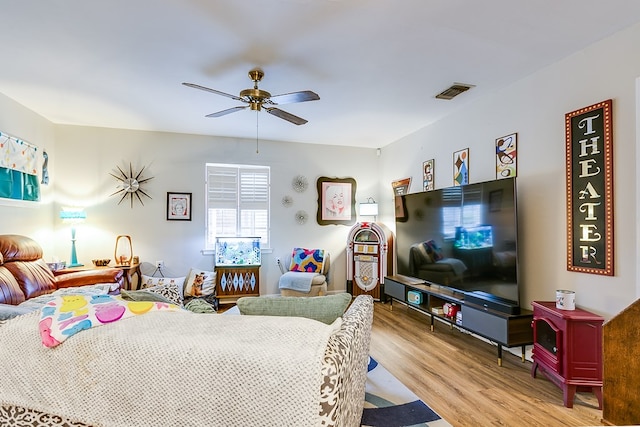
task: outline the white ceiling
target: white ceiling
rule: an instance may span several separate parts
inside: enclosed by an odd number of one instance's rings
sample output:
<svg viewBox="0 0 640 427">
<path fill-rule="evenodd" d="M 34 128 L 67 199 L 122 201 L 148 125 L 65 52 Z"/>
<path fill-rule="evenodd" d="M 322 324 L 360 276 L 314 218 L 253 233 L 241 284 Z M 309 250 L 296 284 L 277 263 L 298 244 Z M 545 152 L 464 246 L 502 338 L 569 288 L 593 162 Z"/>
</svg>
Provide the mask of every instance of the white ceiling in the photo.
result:
<svg viewBox="0 0 640 427">
<path fill-rule="evenodd" d="M 232 99 L 183 86 L 181 82 L 191 82 L 236 95 L 252 85 L 246 73 L 256 65 L 266 72 L 260 87 L 274 95 L 308 89 L 320 94 L 320 101 L 284 105 L 280 108 L 310 121 L 300 127 L 263 112 L 258 114 L 259 136 L 264 139 L 380 148 L 425 126 L 469 102 L 493 92 L 640 20 L 640 1 L 634 0 L 271 0 L 44 0 L 2 0 L 0 34 L 0 92 L 55 123 L 252 138 L 256 138 L 256 113 L 246 110 L 218 118 L 204 118 L 207 114 L 242 104 Z M 477 86 L 451 101 L 438 100 L 433 97 L 456 81 Z"/>
</svg>

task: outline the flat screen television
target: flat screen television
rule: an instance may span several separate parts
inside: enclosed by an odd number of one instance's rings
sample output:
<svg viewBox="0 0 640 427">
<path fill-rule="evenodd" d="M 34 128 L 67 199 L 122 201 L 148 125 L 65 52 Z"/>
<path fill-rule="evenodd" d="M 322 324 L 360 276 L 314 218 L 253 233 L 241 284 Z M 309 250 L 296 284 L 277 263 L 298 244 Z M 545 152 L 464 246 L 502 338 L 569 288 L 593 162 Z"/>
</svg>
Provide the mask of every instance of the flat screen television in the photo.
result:
<svg viewBox="0 0 640 427">
<path fill-rule="evenodd" d="M 519 307 L 516 189 L 516 178 L 509 178 L 404 195 L 396 197 L 396 234 L 397 274 L 423 280 L 432 285 L 446 286 L 472 295 L 498 299 Z"/>
</svg>

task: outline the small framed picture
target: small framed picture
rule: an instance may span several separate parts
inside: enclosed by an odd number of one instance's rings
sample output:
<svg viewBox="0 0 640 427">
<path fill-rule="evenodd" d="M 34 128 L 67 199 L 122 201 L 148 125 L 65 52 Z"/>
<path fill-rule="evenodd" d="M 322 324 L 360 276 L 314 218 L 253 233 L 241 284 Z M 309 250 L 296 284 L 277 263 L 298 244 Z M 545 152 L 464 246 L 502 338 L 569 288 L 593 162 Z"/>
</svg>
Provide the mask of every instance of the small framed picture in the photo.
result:
<svg viewBox="0 0 640 427">
<path fill-rule="evenodd" d="M 423 191 L 432 191 L 434 188 L 434 165 L 435 159 L 431 159 L 423 162 Z"/>
<path fill-rule="evenodd" d="M 167 192 L 167 220 L 182 220 L 191 221 L 192 201 L 192 193 L 187 193 Z"/>
<path fill-rule="evenodd" d="M 513 133 L 496 139 L 496 179 L 502 179 L 514 177 L 517 175 L 517 133 Z"/>
<path fill-rule="evenodd" d="M 453 157 L 453 170 L 454 186 L 460 186 L 465 185 L 469 183 L 469 148 L 467 148 L 462 150 L 454 152 Z"/>
<path fill-rule="evenodd" d="M 411 177 L 407 177 L 409 178 L 405 178 L 398 180 L 392 181 L 392 187 L 395 195 L 403 195 L 408 194 L 410 187 L 411 181 Z"/>
</svg>

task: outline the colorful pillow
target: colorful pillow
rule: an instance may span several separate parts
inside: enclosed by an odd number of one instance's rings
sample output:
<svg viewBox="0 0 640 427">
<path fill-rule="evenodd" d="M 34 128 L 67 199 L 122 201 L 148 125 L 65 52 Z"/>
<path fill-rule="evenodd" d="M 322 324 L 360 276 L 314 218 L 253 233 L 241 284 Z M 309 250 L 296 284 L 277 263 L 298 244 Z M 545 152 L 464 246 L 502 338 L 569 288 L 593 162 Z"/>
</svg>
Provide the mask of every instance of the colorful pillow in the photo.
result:
<svg viewBox="0 0 640 427">
<path fill-rule="evenodd" d="M 215 289 L 215 272 L 192 268 L 190 271 L 185 284 L 184 291 L 184 296 L 188 296 L 199 297 L 213 294 Z"/>
<path fill-rule="evenodd" d="M 424 243 L 427 253 L 431 258 L 433 262 L 436 262 L 443 259 L 444 258 L 443 253 L 441 248 L 437 246 L 436 242 L 433 240 L 431 240 Z"/>
<path fill-rule="evenodd" d="M 181 290 L 183 289 L 185 281 L 185 277 L 178 277 L 174 278 L 164 277 L 158 277 L 148 276 L 143 274 L 142 276 L 141 289 L 144 289 L 155 286 L 170 283 L 175 283 L 177 287 Z"/>
<path fill-rule="evenodd" d="M 168 282 L 144 289 L 145 291 L 157 294 L 167 299 L 176 305 L 183 306 L 183 297 L 182 288 L 178 286 L 176 282 Z"/>
<path fill-rule="evenodd" d="M 321 273 L 324 260 L 324 250 L 320 249 L 314 249 L 294 248 L 292 254 L 292 258 L 289 271 L 306 272 L 314 272 Z"/>
<path fill-rule="evenodd" d="M 56 298 L 45 305 L 41 311 L 41 319 L 39 323 L 39 329 L 42 342 L 46 347 L 55 347 L 71 336 L 81 331 L 152 311 L 163 310 L 180 310 L 174 305 L 161 302 L 141 301 L 126 301 L 121 298 L 108 295 L 65 295 Z"/>
</svg>

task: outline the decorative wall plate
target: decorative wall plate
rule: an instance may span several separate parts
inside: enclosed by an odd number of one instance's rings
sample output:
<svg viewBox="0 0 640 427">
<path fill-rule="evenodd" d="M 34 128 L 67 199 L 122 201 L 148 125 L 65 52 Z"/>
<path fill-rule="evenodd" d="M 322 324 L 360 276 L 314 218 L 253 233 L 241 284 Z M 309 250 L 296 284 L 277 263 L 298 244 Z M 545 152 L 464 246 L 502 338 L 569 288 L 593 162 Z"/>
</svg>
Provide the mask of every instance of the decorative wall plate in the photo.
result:
<svg viewBox="0 0 640 427">
<path fill-rule="evenodd" d="M 307 188 L 308 186 L 308 182 L 307 178 L 301 175 L 297 175 L 299 176 L 294 177 L 292 181 L 292 187 L 295 191 L 300 193 L 304 192 Z"/>
<path fill-rule="evenodd" d="M 301 225 L 306 223 L 308 219 L 308 215 L 306 211 L 302 210 L 300 210 L 295 213 L 296 222 Z"/>
<path fill-rule="evenodd" d="M 293 203 L 293 199 L 290 195 L 286 195 L 282 197 L 281 204 L 285 207 L 290 207 Z"/>
</svg>

